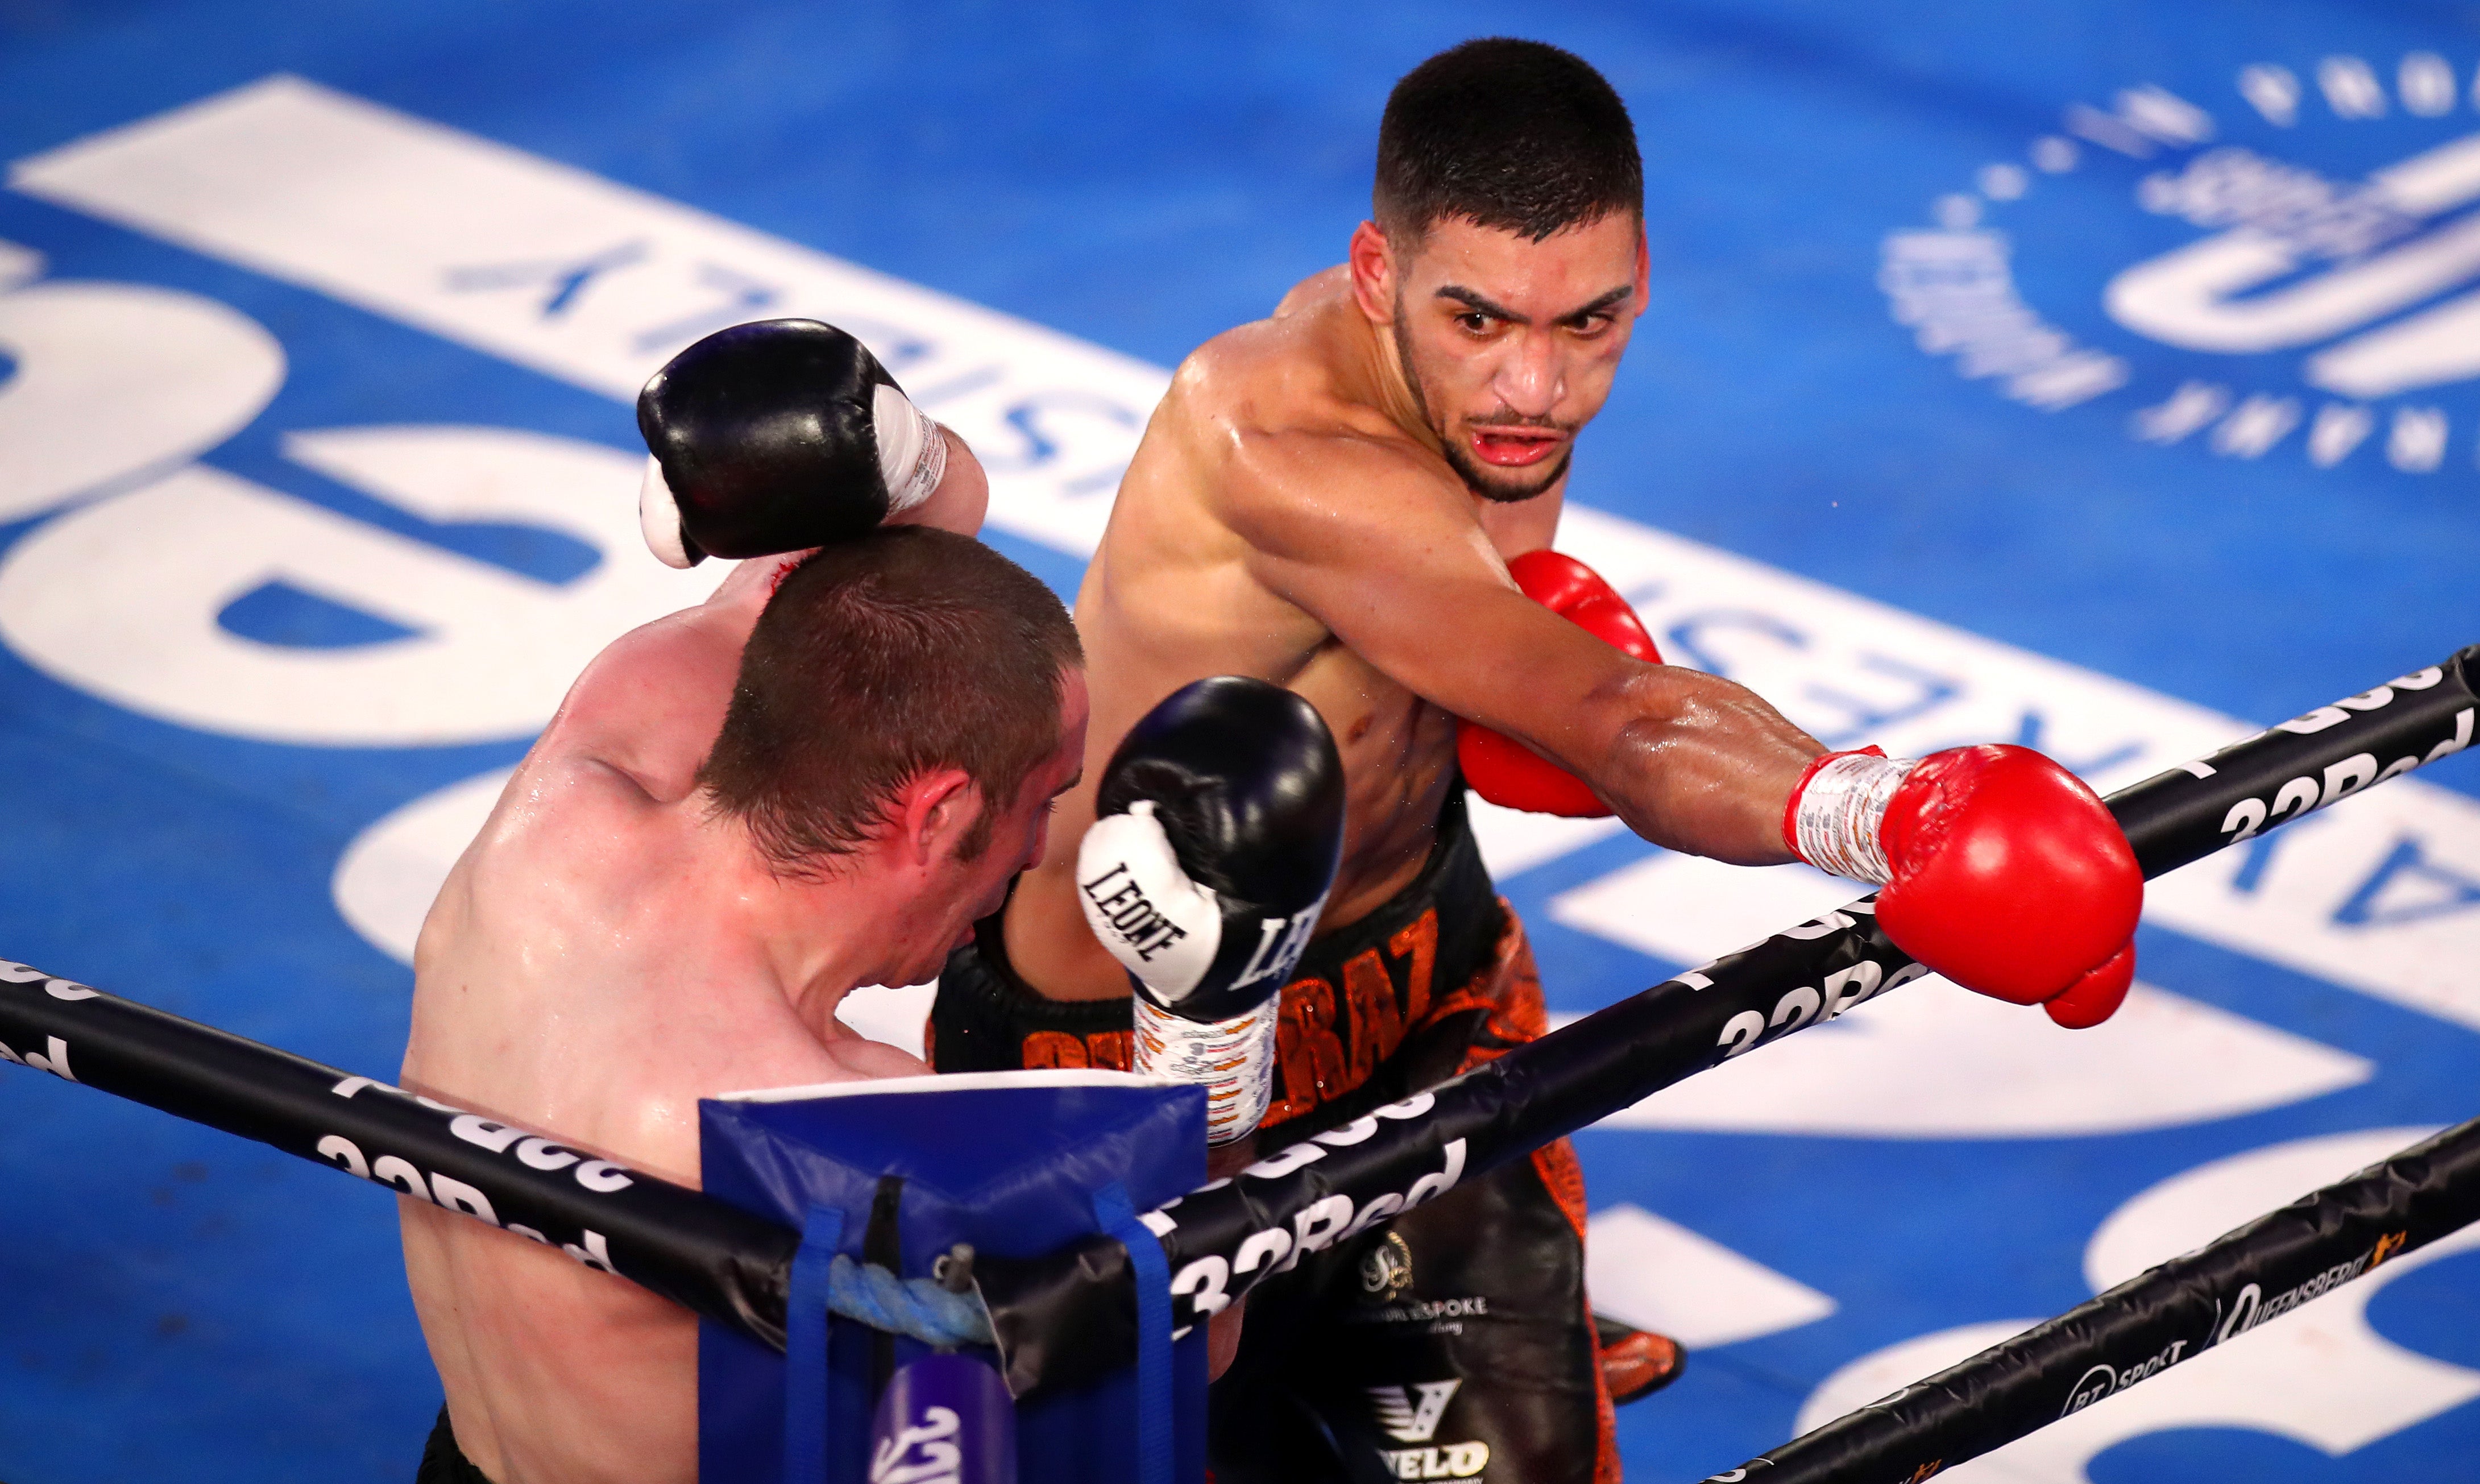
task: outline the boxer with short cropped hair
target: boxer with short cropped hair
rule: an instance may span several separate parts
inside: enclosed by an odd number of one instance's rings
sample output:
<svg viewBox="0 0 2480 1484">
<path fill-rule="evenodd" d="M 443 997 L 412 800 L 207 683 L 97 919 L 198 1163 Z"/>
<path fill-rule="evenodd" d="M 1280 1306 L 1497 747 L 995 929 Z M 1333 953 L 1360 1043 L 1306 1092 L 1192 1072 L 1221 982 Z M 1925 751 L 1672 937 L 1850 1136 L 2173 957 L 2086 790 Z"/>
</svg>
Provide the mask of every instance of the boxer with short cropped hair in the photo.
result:
<svg viewBox="0 0 2480 1484">
<path fill-rule="evenodd" d="M 1065 798 L 1047 857 L 945 969 L 932 1018 L 940 1070 L 1128 1063 L 1129 980 L 1080 908 L 1078 859 L 1103 761 L 1156 702 L 1203 676 L 1235 673 L 1283 685 L 1317 708 L 1338 742 L 1347 796 L 1342 860 L 1318 927 L 1281 992 L 1270 1132 L 1286 1142 L 1330 1129 L 1545 1033 L 1545 1010 L 1521 924 L 1495 893 L 1465 820 L 1464 788 L 1509 803 L 1577 794 L 1661 846 L 1752 866 L 1804 858 L 1865 879 L 1895 881 L 1907 906 L 1898 943 L 1934 967 L 1983 968 L 1998 946 L 2009 972 L 1968 984 L 2081 1022 L 2106 1013 L 2126 988 L 2140 875 L 2105 808 L 2065 771 L 2025 749 L 1962 749 L 1918 766 L 1824 750 L 1745 688 L 1618 648 L 1620 600 L 1588 571 L 1533 590 L 1508 563 L 1552 543 L 1578 432 L 1601 408 L 1649 288 L 1640 163 L 1626 107 L 1580 58 L 1537 42 L 1488 39 L 1432 57 L 1398 83 L 1381 123 L 1372 219 L 1354 231 L 1346 263 L 1300 283 L 1266 320 L 1220 335 L 1183 362 L 1136 452 L 1075 607 L 1095 688 L 1086 786 Z M 1583 1181 L 1564 1140 L 1262 1281 L 1251 1293 L 1236 1364 L 1215 1386 L 1208 1454 L 1220 1484 L 1455 1475 L 1540 1484 L 1616 1480 L 1611 1391 L 1583 1288 Z M 1457 766 L 1460 727 L 1513 740 Z"/>
<path fill-rule="evenodd" d="M 982 546 L 898 528 L 821 549 L 785 573 L 742 652 L 730 709 L 695 780 L 719 813 L 740 819 L 756 846 L 785 876 L 823 875 L 868 846 L 880 831 L 884 799 L 907 780 L 945 768 L 959 769 L 986 797 L 1008 800 L 1059 747 L 1060 676 L 1081 663 L 1076 642 L 1056 598 L 1030 574 Z M 991 846 L 998 815 L 983 809 L 968 822 L 956 845 L 960 862 L 974 862 Z"/>
<path fill-rule="evenodd" d="M 1031 575 L 969 536 L 983 501 L 980 470 L 951 440 L 939 477 L 895 504 L 866 477 L 875 435 L 866 418 L 826 421 L 828 446 L 754 474 L 704 438 L 660 480 L 649 534 L 668 555 L 723 548 L 748 496 L 801 509 L 859 494 L 861 513 L 825 511 L 832 546 L 744 562 L 705 604 L 624 635 L 586 668 L 442 888 L 418 941 L 405 1087 L 561 1136 L 564 1143 L 687 1185 L 700 1182 L 698 1099 L 729 1091 L 925 1073 L 920 1061 L 845 1028 L 836 1007 L 857 986 L 927 980 L 1043 848 L 1051 801 L 1078 777 L 1087 713 L 1078 638 L 1059 599 Z M 448 1398 L 420 1478 L 506 1484 L 686 1484 L 697 1477 L 696 1317 L 683 1308 L 523 1237 L 408 1198 L 401 1211 L 408 1283 Z M 776 376 L 729 404 L 831 397 L 877 363 L 843 336 L 814 383 Z M 747 363 L 728 356 L 704 371 L 736 378 Z M 783 340 L 743 336 L 767 360 Z M 816 351 L 823 325 L 788 332 Z"/>
</svg>

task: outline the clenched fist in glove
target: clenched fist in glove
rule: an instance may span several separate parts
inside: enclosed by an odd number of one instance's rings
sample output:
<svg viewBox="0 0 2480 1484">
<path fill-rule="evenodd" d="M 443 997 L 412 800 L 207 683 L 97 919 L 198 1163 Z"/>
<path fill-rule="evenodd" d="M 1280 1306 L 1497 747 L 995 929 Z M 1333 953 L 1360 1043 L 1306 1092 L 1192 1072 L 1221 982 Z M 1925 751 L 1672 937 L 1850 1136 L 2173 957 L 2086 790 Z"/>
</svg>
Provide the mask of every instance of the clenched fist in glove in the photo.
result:
<svg viewBox="0 0 2480 1484">
<path fill-rule="evenodd" d="M 1344 774 L 1335 743 L 1318 712 L 1297 694 L 1260 680 L 1224 675 L 1192 683 L 1159 704 L 1129 731 L 1101 774 L 1097 818 L 1080 844 L 1077 877 L 1080 904 L 1094 934 L 1128 974 L 1135 995 L 1135 1070 L 1206 1085 L 1208 1142 L 1226 1144 L 1251 1133 L 1269 1106 L 1279 995 L 1316 924 L 1339 863 L 1344 826 Z"/>
<path fill-rule="evenodd" d="M 2041 1003 L 2058 1025 L 2079 1028 L 2099 1024 L 2116 1010 L 2131 981 L 2135 954 L 2131 940 L 2142 903 L 2143 877 L 2126 838 L 2101 798 L 2064 768 L 2028 747 L 1991 744 L 1949 749 L 1919 760 L 1889 760 L 1872 750 L 1824 754 L 1812 763 L 1790 796 L 1782 825 L 1785 844 L 1803 859 L 1832 873 L 1881 885 L 1875 915 L 1890 938 L 1914 958 L 1970 989 L 2020 1004 Z"/>
<path fill-rule="evenodd" d="M 652 552 L 668 565 L 687 569 L 710 555 L 736 560 L 802 550 L 855 536 L 927 502 L 945 477 L 948 448 L 943 430 L 916 408 L 871 351 L 851 334 L 821 322 L 790 319 L 749 323 L 715 332 L 683 350 L 646 383 L 637 402 L 638 424 L 651 454 L 640 497 L 641 526 Z"/>
<path fill-rule="evenodd" d="M 1578 818 L 1601 818 L 1613 813 L 1583 781 L 1504 734 L 1464 721 L 1459 725 L 1459 762 L 1466 783 L 1485 801 L 1519 810 Z M 1650 664 L 1663 663 L 1654 643 L 1627 601 L 1585 563 L 1555 551 L 1537 550 L 1510 560 L 1510 573 L 1522 593 L 1630 656 Z"/>
</svg>

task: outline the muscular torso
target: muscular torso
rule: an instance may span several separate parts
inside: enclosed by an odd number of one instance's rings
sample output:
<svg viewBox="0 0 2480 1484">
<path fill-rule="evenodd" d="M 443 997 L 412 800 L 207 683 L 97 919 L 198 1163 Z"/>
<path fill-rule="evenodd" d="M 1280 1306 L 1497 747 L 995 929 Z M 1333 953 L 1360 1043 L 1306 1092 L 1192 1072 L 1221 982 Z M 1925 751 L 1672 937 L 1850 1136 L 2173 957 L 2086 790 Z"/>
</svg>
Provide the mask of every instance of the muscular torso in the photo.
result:
<svg viewBox="0 0 2480 1484">
<path fill-rule="evenodd" d="M 699 1182 L 697 1100 L 726 1091 L 924 1071 L 911 1056 L 852 1035 L 824 1009 L 797 1008 L 752 921 L 748 847 L 736 825 L 711 820 L 688 782 L 720 725 L 743 644 L 767 590 L 765 563 L 751 562 L 708 606 L 661 620 L 618 641 L 583 675 L 445 885 L 418 941 L 412 1031 L 401 1078 L 408 1088 L 555 1134 L 560 1141 L 685 1185 Z M 686 1311 L 545 1247 L 423 1203 L 401 1201 L 408 1280 L 463 1449 L 498 1484 L 591 1484 L 696 1479 L 695 1319 Z"/>
<path fill-rule="evenodd" d="M 1127 994 L 1124 976 L 1086 931 L 1074 896 L 1074 858 L 1105 763 L 1126 731 L 1162 698 L 1188 682 L 1214 674 L 1245 674 L 1285 686 L 1315 705 L 1332 732 L 1345 765 L 1349 803 L 1343 858 L 1321 929 L 1345 925 L 1380 904 L 1416 874 L 1432 845 L 1455 762 L 1456 721 L 1339 640 L 1326 622 L 1269 583 L 1239 513 L 1253 499 L 1267 456 L 1316 458 L 1325 446 L 1382 450 L 1401 460 L 1434 465 L 1436 498 L 1465 506 L 1472 528 L 1505 558 L 1550 544 L 1561 502 L 1557 490 L 1518 505 L 1491 505 L 1466 493 L 1443 459 L 1387 414 L 1365 321 L 1359 319 L 1339 268 L 1302 283 L 1273 318 L 1228 332 L 1191 356 L 1154 415 L 1123 482 L 1105 536 L 1080 588 L 1074 616 L 1087 652 L 1094 709 L 1083 787 L 1060 803 L 1047 859 L 1020 881 L 1006 923 L 1011 959 L 1029 982 L 1057 999 L 1096 999 Z M 1357 493 L 1341 479 L 1325 498 L 1348 502 Z"/>
</svg>

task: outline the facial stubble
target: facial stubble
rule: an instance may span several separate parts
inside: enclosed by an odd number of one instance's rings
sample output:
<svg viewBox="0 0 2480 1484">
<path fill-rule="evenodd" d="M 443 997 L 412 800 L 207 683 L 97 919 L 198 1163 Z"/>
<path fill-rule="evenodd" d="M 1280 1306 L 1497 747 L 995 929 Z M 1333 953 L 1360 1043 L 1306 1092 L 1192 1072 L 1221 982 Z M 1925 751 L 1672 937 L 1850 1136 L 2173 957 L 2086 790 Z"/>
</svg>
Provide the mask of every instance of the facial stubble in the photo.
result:
<svg viewBox="0 0 2480 1484">
<path fill-rule="evenodd" d="M 1514 489 L 1493 482 L 1462 446 L 1439 423 L 1430 404 L 1414 359 L 1405 304 L 1399 292 L 1391 327 L 1402 374 L 1418 413 L 1439 441 L 1441 455 L 1472 494 L 1496 504 L 1518 504 L 1537 498 L 1558 484 L 1565 476 L 1572 460 L 1572 447 L 1563 453 L 1537 482 Z"/>
</svg>

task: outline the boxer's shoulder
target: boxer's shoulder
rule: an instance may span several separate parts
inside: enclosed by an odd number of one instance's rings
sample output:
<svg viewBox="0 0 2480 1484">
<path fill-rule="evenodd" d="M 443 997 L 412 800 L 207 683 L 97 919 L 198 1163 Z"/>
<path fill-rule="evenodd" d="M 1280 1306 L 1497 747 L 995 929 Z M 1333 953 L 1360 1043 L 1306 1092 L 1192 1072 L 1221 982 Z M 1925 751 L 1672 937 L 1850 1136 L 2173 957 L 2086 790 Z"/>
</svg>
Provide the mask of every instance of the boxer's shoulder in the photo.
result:
<svg viewBox="0 0 2480 1484">
<path fill-rule="evenodd" d="M 757 609 L 741 604 L 710 604 L 656 619 L 615 639 L 583 669 L 528 760 L 528 769 L 559 770 L 615 783 L 634 801 L 655 805 L 673 805 L 690 794 L 698 768 L 710 748 L 725 713 Z"/>
<path fill-rule="evenodd" d="M 1165 410 L 1174 418 L 1208 508 L 1253 545 L 1281 544 L 1280 534 L 1302 524 L 1330 534 L 1334 521 L 1385 523 L 1411 508 L 1458 516 L 1466 508 L 1441 475 L 1436 455 L 1360 396 L 1354 369 L 1334 362 L 1322 346 L 1305 345 L 1292 321 L 1269 321 L 1240 327 L 1201 349 L 1185 366 Z"/>
<path fill-rule="evenodd" d="M 1241 325 L 1207 341 L 1181 362 L 1164 407 L 1192 429 L 1260 438 L 1354 437 L 1417 447 L 1378 406 L 1369 385 L 1370 329 L 1349 298 L 1326 294 L 1304 297 L 1314 279 L 1291 295 L 1275 317 Z"/>
<path fill-rule="evenodd" d="M 1468 502 L 1450 480 L 1442 478 L 1436 455 L 1373 411 L 1346 407 L 1338 417 L 1301 420 L 1283 428 L 1236 432 L 1224 449 L 1224 470 L 1214 488 L 1216 514 L 1262 559 L 1308 560 L 1320 566 L 1354 565 L 1406 542 L 1417 547 L 1485 540 Z"/>
<path fill-rule="evenodd" d="M 1349 299 L 1351 291 L 1350 268 L 1348 264 L 1336 264 L 1304 279 L 1285 294 L 1269 316 L 1269 320 L 1281 320 L 1309 309 L 1330 305 Z"/>
<path fill-rule="evenodd" d="M 1421 447 L 1358 396 L 1351 371 L 1335 345 L 1351 326 L 1333 319 L 1330 305 L 1313 305 L 1276 319 L 1241 325 L 1202 345 L 1181 364 L 1123 483 L 1101 562 L 1123 590 L 1148 574 L 1178 573 L 1184 586 L 1208 573 L 1252 570 L 1261 556 L 1328 545 L 1342 536 L 1324 518 L 1336 512 L 1335 492 L 1420 477 Z"/>
</svg>

